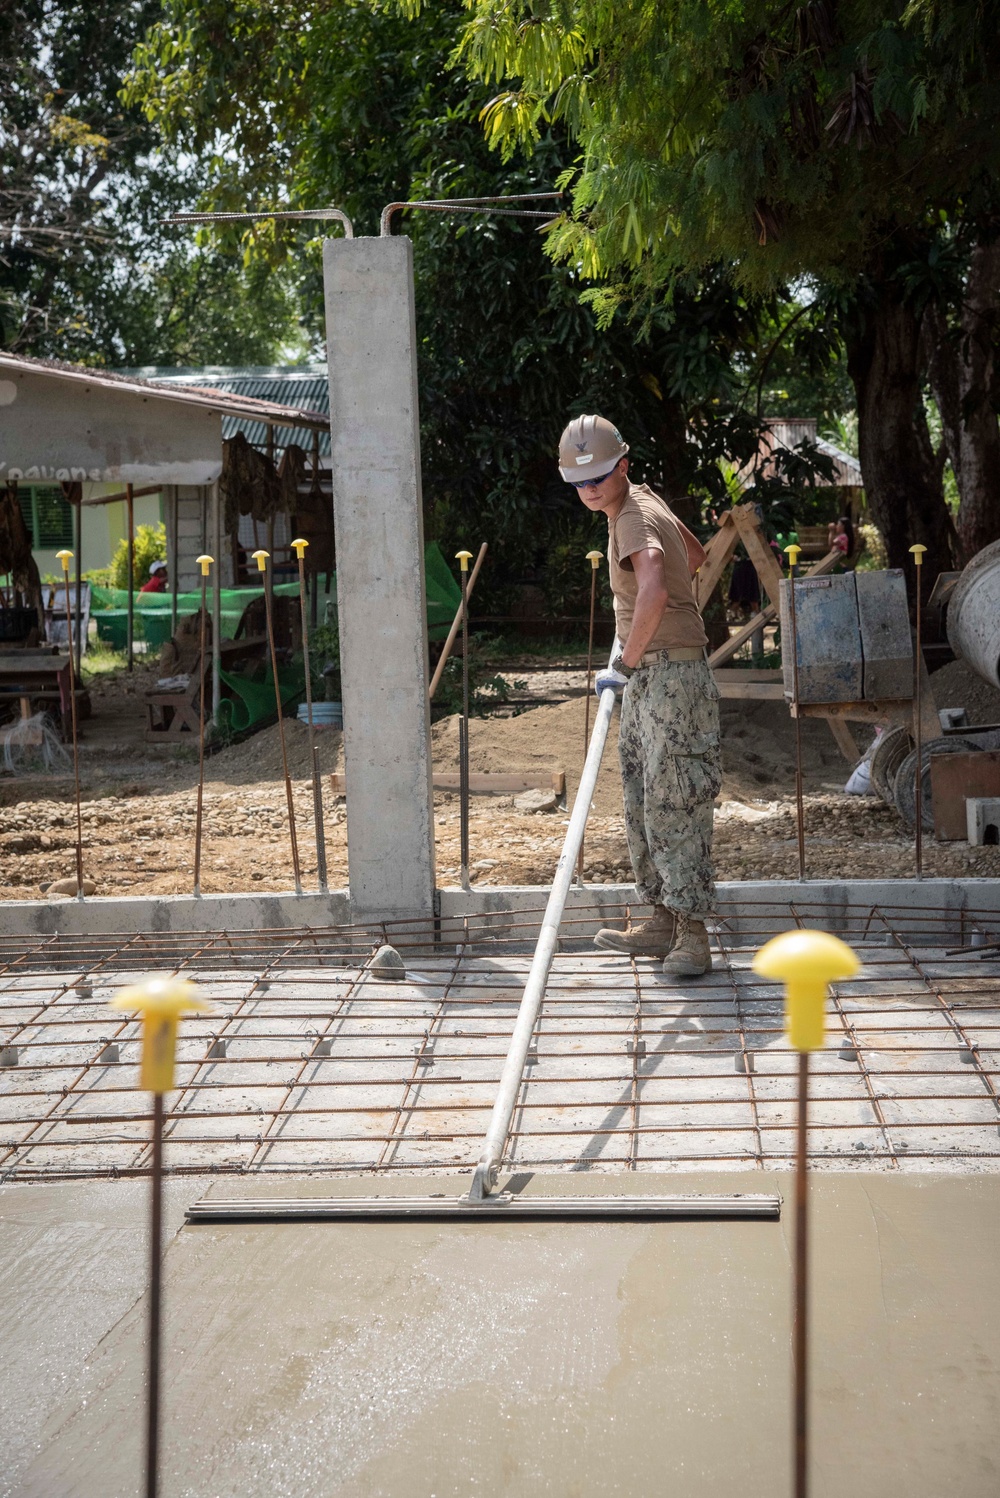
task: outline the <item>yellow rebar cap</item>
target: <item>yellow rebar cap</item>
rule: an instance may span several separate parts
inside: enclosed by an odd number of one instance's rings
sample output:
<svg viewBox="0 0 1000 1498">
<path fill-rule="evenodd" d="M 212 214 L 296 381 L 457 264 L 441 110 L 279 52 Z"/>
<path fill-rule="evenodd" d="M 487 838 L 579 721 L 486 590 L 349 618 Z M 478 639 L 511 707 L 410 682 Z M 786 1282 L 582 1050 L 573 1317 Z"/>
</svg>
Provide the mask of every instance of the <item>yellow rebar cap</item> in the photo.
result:
<svg viewBox="0 0 1000 1498">
<path fill-rule="evenodd" d="M 123 989 L 110 1002 L 110 1007 L 123 1011 L 141 1011 L 143 1026 L 143 1045 L 140 1078 L 141 1088 L 160 1094 L 171 1090 L 174 1084 L 174 1066 L 179 1016 L 186 1012 L 211 1013 L 213 1007 L 201 997 L 195 984 L 187 980 L 169 978 L 152 980 Z"/>
<path fill-rule="evenodd" d="M 468 569 L 468 564 L 472 557 L 471 551 L 466 550 L 462 550 L 455 554 L 460 563 L 460 570 L 465 573 Z"/>
<path fill-rule="evenodd" d="M 799 1051 L 821 1049 L 824 1039 L 824 1006 L 829 982 L 854 976 L 862 966 L 853 950 L 837 938 L 823 931 L 799 930 L 782 933 L 769 941 L 757 952 L 752 962 L 753 970 L 761 976 L 784 980 L 786 996 L 786 1029 L 791 1045 Z"/>
<path fill-rule="evenodd" d="M 603 553 L 595 549 L 590 551 L 586 555 L 586 559 L 590 561 L 593 570 L 597 570 L 603 557 Z"/>
<path fill-rule="evenodd" d="M 790 565 L 794 567 L 797 563 L 802 549 L 799 545 L 792 543 L 784 548 L 785 554 L 788 556 Z"/>
<path fill-rule="evenodd" d="M 257 562 L 259 571 L 263 574 L 266 570 L 266 563 L 270 554 L 265 550 L 259 549 L 252 552 L 252 558 Z"/>
<path fill-rule="evenodd" d="M 214 562 L 214 558 L 207 554 L 202 554 L 197 557 L 196 562 L 200 567 L 201 575 L 207 577 L 210 571 L 210 567 Z"/>
<path fill-rule="evenodd" d="M 914 559 L 914 564 L 918 567 L 922 565 L 923 559 L 923 555 L 927 549 L 925 545 L 917 543 L 908 548 Z"/>
<path fill-rule="evenodd" d="M 299 560 L 303 560 L 305 549 L 309 546 L 309 541 L 304 538 L 297 538 L 292 540 L 291 544 L 294 549 Z"/>
<path fill-rule="evenodd" d="M 63 573 L 68 573 L 69 569 L 69 563 L 73 558 L 74 554 L 71 550 L 63 549 L 56 553 L 57 559 L 61 561 Z"/>
</svg>

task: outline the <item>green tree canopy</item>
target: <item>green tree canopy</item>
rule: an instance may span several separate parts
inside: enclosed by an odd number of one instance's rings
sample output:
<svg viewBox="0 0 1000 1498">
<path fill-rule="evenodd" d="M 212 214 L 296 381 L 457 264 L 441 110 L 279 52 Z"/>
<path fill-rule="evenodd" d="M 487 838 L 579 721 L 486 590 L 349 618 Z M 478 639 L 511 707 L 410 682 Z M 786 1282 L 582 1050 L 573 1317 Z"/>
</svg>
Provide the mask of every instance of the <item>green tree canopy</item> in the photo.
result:
<svg viewBox="0 0 1000 1498">
<path fill-rule="evenodd" d="M 782 291 L 752 304 L 715 264 L 674 282 L 669 297 L 634 298 L 597 311 L 582 299 L 588 285 L 574 263 L 553 263 L 533 222 L 413 213 L 399 225 L 414 241 L 420 368 L 424 486 L 431 532 L 442 539 L 493 543 L 490 576 L 516 580 L 536 575 L 553 547 L 568 539 L 584 553 L 602 535 L 555 472 L 555 450 L 564 422 L 582 410 L 604 410 L 627 431 L 638 469 L 674 497 L 726 497 L 720 458 L 744 464 L 755 455 L 760 422 L 750 362 L 789 298 Z M 139 49 L 127 93 L 177 148 L 214 154 L 202 200 L 216 209 L 337 204 L 350 214 L 359 233 L 375 233 L 383 205 L 397 199 L 532 191 L 548 188 L 571 166 L 574 150 L 564 125 L 539 125 L 529 154 L 515 146 L 504 162 L 489 148 L 478 119 L 490 92 L 451 60 L 467 15 L 459 0 L 429 6 L 411 23 L 390 7 L 330 0 L 222 5 L 215 0 L 172 0 Z M 322 325 L 319 239 L 263 223 L 252 233 L 221 229 L 216 242 L 253 259 L 299 268 L 305 321 L 318 338 Z M 802 453 L 794 461 L 806 479 L 813 470 Z"/>
<path fill-rule="evenodd" d="M 471 0 L 459 55 L 473 77 L 494 90 L 482 116 L 489 139 L 505 153 L 527 150 L 553 121 L 564 123 L 581 153 L 569 174 L 575 209 L 551 236 L 550 251 L 593 277 L 610 275 L 660 289 L 709 265 L 720 265 L 751 294 L 805 281 L 826 283 L 826 304 L 845 341 L 859 408 L 860 453 L 869 497 L 896 566 L 914 539 L 928 544 L 937 567 L 949 563 L 950 527 L 922 405 L 924 312 L 930 304 L 965 297 L 954 246 L 992 241 L 998 230 L 1000 147 L 1000 30 L 997 4 L 964 0 L 818 0 L 799 6 L 755 0 Z"/>
<path fill-rule="evenodd" d="M 196 200 L 205 172 L 199 157 L 163 153 L 159 132 L 137 107 L 124 105 L 119 94 L 131 54 L 162 10 L 158 0 L 17 0 L 0 10 L 0 346 L 14 351 L 108 364 L 266 361 L 297 338 L 293 291 L 281 277 L 246 277 L 231 259 L 192 249 L 189 234 L 163 226 L 162 218 Z"/>
</svg>

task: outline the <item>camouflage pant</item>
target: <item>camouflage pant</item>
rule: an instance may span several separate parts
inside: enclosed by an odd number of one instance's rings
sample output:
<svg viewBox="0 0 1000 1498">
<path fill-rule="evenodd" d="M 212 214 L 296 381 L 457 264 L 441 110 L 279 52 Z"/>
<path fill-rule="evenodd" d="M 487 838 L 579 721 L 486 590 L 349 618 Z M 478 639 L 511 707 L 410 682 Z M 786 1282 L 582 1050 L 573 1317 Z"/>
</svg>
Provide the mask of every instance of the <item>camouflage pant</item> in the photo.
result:
<svg viewBox="0 0 1000 1498">
<path fill-rule="evenodd" d="M 661 903 L 673 909 L 704 917 L 712 908 L 714 891 L 711 849 L 714 810 L 713 803 L 721 785 L 718 689 L 706 661 L 660 662 L 637 671 L 629 681 L 623 696 L 619 742 L 627 839 L 639 898 L 646 903 Z"/>
</svg>

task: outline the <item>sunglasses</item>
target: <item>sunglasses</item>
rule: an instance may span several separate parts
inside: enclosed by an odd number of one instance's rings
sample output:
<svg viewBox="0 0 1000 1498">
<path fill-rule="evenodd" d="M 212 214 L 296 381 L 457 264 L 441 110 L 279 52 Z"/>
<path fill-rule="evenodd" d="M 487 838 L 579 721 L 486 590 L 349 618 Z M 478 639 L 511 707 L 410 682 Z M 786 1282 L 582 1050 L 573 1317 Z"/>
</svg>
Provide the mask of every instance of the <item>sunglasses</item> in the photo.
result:
<svg viewBox="0 0 1000 1498">
<path fill-rule="evenodd" d="M 610 472 L 597 479 L 585 479 L 581 481 L 568 481 L 573 488 L 579 491 L 585 488 L 596 487 L 600 487 L 617 470 L 613 468 Z"/>
</svg>

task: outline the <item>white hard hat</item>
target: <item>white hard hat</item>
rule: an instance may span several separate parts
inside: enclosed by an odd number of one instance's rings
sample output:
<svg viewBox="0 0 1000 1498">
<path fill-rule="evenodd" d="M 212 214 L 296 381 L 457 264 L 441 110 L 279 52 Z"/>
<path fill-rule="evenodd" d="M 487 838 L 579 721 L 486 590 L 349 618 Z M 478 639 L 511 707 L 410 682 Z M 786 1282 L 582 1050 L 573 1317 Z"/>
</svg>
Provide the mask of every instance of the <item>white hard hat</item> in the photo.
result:
<svg viewBox="0 0 1000 1498">
<path fill-rule="evenodd" d="M 152 562 L 149 566 L 149 575 L 152 576 L 159 570 L 167 570 L 167 561 L 160 559 Z"/>
<path fill-rule="evenodd" d="M 629 452 L 629 447 L 613 423 L 598 415 L 583 415 L 571 421 L 562 433 L 559 450 L 559 467 L 562 478 L 569 483 L 577 483 L 586 479 L 597 481 L 608 475 Z"/>
</svg>

